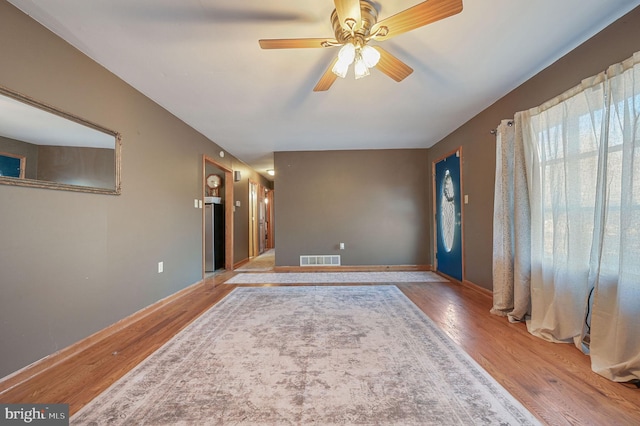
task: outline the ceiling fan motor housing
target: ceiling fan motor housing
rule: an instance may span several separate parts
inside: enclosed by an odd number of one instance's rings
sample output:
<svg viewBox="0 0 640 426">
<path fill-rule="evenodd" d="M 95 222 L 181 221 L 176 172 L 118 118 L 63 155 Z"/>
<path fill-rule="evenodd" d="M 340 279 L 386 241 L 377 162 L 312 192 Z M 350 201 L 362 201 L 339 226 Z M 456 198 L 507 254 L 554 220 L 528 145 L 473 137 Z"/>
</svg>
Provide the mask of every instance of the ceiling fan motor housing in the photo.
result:
<svg viewBox="0 0 640 426">
<path fill-rule="evenodd" d="M 378 11 L 372 1 L 368 0 L 360 0 L 361 16 L 361 24 L 356 23 L 353 32 L 344 28 L 341 24 L 336 10 L 334 10 L 331 15 L 331 20 L 335 35 L 336 40 L 341 44 L 351 42 L 360 46 L 364 46 L 370 37 L 371 28 L 377 23 Z"/>
</svg>

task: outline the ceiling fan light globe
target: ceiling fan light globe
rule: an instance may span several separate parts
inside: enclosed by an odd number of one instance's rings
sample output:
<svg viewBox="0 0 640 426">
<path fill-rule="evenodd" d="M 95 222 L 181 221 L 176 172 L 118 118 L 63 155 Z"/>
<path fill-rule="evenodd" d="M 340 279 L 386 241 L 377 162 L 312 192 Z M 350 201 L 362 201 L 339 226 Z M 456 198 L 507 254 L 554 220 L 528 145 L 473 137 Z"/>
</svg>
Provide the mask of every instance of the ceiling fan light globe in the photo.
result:
<svg viewBox="0 0 640 426">
<path fill-rule="evenodd" d="M 335 64 L 332 69 L 332 72 L 339 77 L 344 78 L 346 77 L 350 63 L 348 63 L 339 59 Z"/>
<path fill-rule="evenodd" d="M 339 61 L 346 63 L 348 67 L 355 59 L 356 55 L 356 48 L 354 44 L 350 43 L 347 43 L 343 45 L 338 54 Z"/>
<path fill-rule="evenodd" d="M 380 53 L 376 49 L 372 47 L 367 45 L 361 49 L 361 55 L 362 59 L 367 67 L 370 68 L 375 67 L 378 63 L 380 59 Z"/>
<path fill-rule="evenodd" d="M 354 65 L 355 79 L 359 79 L 367 76 L 370 75 L 369 69 L 361 56 L 359 56 L 356 60 Z"/>
</svg>

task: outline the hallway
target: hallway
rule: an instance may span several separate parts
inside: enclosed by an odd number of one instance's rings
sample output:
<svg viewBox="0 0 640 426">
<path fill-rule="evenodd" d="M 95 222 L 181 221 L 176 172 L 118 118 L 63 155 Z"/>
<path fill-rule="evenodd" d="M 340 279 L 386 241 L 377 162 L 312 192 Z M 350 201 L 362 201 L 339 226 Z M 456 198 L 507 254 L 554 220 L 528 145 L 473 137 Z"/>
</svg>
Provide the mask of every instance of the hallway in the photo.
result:
<svg viewBox="0 0 640 426">
<path fill-rule="evenodd" d="M 244 272 L 260 272 L 273 271 L 275 264 L 275 247 L 266 251 L 262 254 L 253 258 L 247 263 L 236 269 L 235 271 Z"/>
</svg>

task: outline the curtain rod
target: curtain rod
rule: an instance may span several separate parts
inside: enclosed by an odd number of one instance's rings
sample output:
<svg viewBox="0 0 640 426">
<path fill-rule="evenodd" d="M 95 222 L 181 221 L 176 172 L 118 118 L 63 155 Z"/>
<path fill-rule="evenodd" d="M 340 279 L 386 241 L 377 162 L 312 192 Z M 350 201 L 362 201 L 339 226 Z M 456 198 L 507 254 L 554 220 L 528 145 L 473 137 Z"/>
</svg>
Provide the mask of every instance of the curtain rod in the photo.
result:
<svg viewBox="0 0 640 426">
<path fill-rule="evenodd" d="M 490 129 L 490 134 L 495 135 L 497 134 L 497 129 L 492 129 L 491 131 Z M 509 127 L 513 126 L 514 123 L 513 120 L 511 120 L 507 122 L 507 124 Z"/>
</svg>

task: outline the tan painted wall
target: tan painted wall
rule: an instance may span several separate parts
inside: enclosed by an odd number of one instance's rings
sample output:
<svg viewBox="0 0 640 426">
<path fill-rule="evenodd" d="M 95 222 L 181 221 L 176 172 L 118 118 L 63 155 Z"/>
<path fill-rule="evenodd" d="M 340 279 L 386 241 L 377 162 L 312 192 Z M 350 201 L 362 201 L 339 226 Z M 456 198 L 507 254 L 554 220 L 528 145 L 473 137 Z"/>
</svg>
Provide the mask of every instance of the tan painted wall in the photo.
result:
<svg viewBox="0 0 640 426">
<path fill-rule="evenodd" d="M 276 176 L 275 197 L 276 264 L 280 266 L 299 266 L 299 255 L 318 255 L 341 254 L 343 265 L 426 265 L 429 258 L 429 238 L 427 219 L 427 188 L 429 177 L 426 149 L 412 150 L 389 150 L 276 152 L 275 157 Z M 345 242 L 345 250 L 339 250 L 339 242 Z"/>
</svg>

